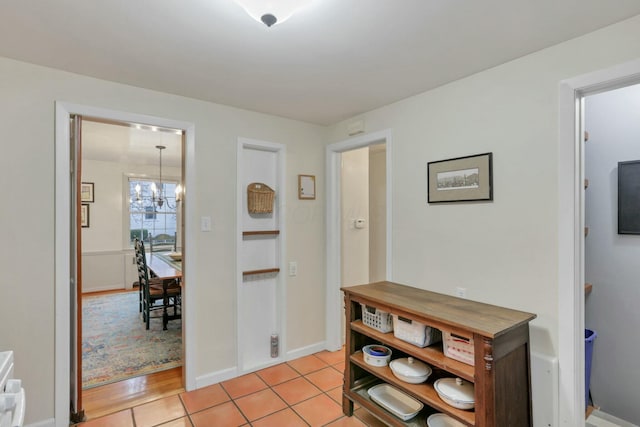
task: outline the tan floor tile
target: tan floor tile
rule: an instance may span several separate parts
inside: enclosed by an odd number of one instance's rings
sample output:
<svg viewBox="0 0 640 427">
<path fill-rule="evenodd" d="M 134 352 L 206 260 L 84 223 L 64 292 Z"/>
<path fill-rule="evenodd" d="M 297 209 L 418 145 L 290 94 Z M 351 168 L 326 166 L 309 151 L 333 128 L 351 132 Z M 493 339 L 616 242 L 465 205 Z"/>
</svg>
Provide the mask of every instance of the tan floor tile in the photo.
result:
<svg viewBox="0 0 640 427">
<path fill-rule="evenodd" d="M 323 369 L 306 375 L 305 374 L 305 378 L 322 390 L 326 391 L 343 385 L 344 380 L 344 376 L 331 367 L 327 367 Z"/>
<path fill-rule="evenodd" d="M 84 423 L 80 424 L 81 427 L 116 427 L 114 426 L 123 427 L 134 427 L 133 418 L 131 410 L 129 409 L 109 415 L 91 420 Z"/>
<path fill-rule="evenodd" d="M 289 409 L 285 409 L 285 410 L 277 412 L 264 418 L 262 418 L 252 423 L 253 427 L 307 427 L 308 425 L 305 421 L 296 414 L 293 410 Z"/>
<path fill-rule="evenodd" d="M 220 384 L 215 384 L 210 386 L 188 392 L 182 393 L 180 395 L 186 409 L 189 414 L 211 407 L 230 400 L 229 396 L 227 394 L 223 389 Z"/>
<path fill-rule="evenodd" d="M 308 423 L 313 427 L 318 426 L 322 426 L 339 418 L 343 415 L 341 406 L 324 394 L 312 398 L 293 406 L 293 409 Z"/>
<path fill-rule="evenodd" d="M 338 387 L 325 392 L 335 401 L 340 404 L 342 404 L 343 390 L 343 388 L 344 387 L 340 386 Z"/>
<path fill-rule="evenodd" d="M 300 374 L 288 365 L 285 363 L 277 365 L 256 372 L 259 377 L 269 385 L 273 386 L 298 377 Z"/>
<path fill-rule="evenodd" d="M 343 416 L 343 417 L 327 425 L 326 427 L 369 427 L 357 418 L 355 416 L 349 417 Z"/>
<path fill-rule="evenodd" d="M 237 408 L 232 402 L 227 402 L 219 405 L 191 415 L 191 419 L 195 427 L 235 427 L 247 425 L 247 421 Z"/>
<path fill-rule="evenodd" d="M 331 365 L 331 367 L 335 369 L 342 374 L 344 374 L 345 364 L 345 362 L 341 362 L 336 364 Z"/>
<path fill-rule="evenodd" d="M 191 422 L 188 417 L 185 417 L 163 424 L 157 427 L 191 427 L 193 426 Z"/>
<path fill-rule="evenodd" d="M 135 422 L 137 427 L 150 427 L 182 417 L 186 415 L 183 405 L 178 396 L 174 395 L 169 397 L 160 399 L 149 403 L 138 406 L 133 408 Z"/>
<path fill-rule="evenodd" d="M 287 364 L 303 375 L 307 374 L 311 372 L 319 370 L 326 367 L 327 363 L 313 355 L 308 356 L 304 357 L 287 362 Z"/>
<path fill-rule="evenodd" d="M 328 364 L 331 365 L 342 362 L 343 364 L 345 361 L 345 355 L 344 348 L 337 351 L 331 352 L 326 350 L 321 352 L 315 353 L 314 355 L 324 361 Z"/>
<path fill-rule="evenodd" d="M 256 392 L 257 391 L 267 388 L 267 384 L 258 377 L 254 372 L 246 375 L 222 382 L 221 385 L 231 397 L 233 399 Z"/>
<path fill-rule="evenodd" d="M 307 399 L 320 394 L 321 390 L 302 377 L 300 377 L 293 380 L 274 386 L 273 389 L 288 405 L 293 405 Z"/>
<path fill-rule="evenodd" d="M 256 420 L 283 409 L 287 407 L 287 404 L 275 393 L 270 389 L 266 389 L 243 397 L 235 400 L 236 404 L 246 418 L 250 421 Z"/>
</svg>

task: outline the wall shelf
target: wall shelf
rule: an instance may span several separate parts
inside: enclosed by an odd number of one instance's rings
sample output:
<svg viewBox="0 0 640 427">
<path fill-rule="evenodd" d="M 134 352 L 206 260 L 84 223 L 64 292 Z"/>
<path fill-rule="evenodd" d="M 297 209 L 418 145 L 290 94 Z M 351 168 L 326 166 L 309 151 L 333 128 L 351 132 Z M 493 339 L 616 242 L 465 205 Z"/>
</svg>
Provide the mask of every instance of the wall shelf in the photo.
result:
<svg viewBox="0 0 640 427">
<path fill-rule="evenodd" d="M 263 230 L 259 231 L 246 231 L 242 232 L 243 237 L 250 236 L 259 236 L 263 235 L 265 236 L 274 235 L 279 235 L 281 231 L 277 230 Z"/>
<path fill-rule="evenodd" d="M 253 275 L 264 274 L 273 273 L 277 273 L 281 270 L 278 268 L 270 268 L 268 269 L 263 269 L 255 270 L 243 271 L 243 276 Z"/>
</svg>

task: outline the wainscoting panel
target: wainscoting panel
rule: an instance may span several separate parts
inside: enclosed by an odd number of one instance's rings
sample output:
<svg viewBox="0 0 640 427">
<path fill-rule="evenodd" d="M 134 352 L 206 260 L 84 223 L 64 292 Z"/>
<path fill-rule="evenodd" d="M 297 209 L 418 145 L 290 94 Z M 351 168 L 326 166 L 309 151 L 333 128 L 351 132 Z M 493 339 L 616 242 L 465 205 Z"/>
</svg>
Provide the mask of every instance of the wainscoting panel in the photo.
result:
<svg viewBox="0 0 640 427">
<path fill-rule="evenodd" d="M 135 265 L 132 264 L 133 256 L 132 251 L 96 251 L 94 252 L 87 252 L 82 254 L 82 273 L 83 293 L 108 290 L 125 289 L 130 289 L 137 276 Z"/>
</svg>

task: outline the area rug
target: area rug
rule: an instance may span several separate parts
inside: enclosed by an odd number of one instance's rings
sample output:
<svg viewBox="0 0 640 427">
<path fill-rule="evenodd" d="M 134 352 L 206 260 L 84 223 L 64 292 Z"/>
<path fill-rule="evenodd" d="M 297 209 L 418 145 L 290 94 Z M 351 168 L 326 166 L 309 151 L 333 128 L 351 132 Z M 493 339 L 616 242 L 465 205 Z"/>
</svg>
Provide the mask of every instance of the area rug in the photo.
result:
<svg viewBox="0 0 640 427">
<path fill-rule="evenodd" d="M 152 312 L 150 329 L 146 330 L 139 308 L 139 300 L 138 291 L 83 297 L 82 368 L 82 388 L 86 389 L 181 366 L 182 346 L 181 319 L 168 322 L 168 330 L 162 331 L 161 311 Z"/>
</svg>

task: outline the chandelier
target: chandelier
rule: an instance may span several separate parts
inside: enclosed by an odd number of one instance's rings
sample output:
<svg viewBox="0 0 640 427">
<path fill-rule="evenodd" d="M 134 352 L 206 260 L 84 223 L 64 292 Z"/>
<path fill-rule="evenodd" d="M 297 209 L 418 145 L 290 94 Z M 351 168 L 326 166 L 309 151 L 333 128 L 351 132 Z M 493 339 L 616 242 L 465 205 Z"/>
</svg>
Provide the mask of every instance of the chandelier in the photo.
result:
<svg viewBox="0 0 640 427">
<path fill-rule="evenodd" d="M 165 186 L 162 181 L 162 150 L 166 149 L 166 146 L 160 145 L 155 146 L 159 151 L 159 183 L 152 182 L 150 186 L 151 194 L 151 203 L 155 212 L 156 208 L 161 209 L 166 204 L 169 209 L 174 209 L 176 205 L 171 206 L 169 199 L 167 199 L 165 191 Z M 176 204 L 182 201 L 182 194 L 183 192 L 182 187 L 179 183 L 175 189 L 175 200 Z M 142 196 L 142 189 L 139 183 L 135 185 L 136 201 L 141 204 L 143 199 Z"/>
</svg>

